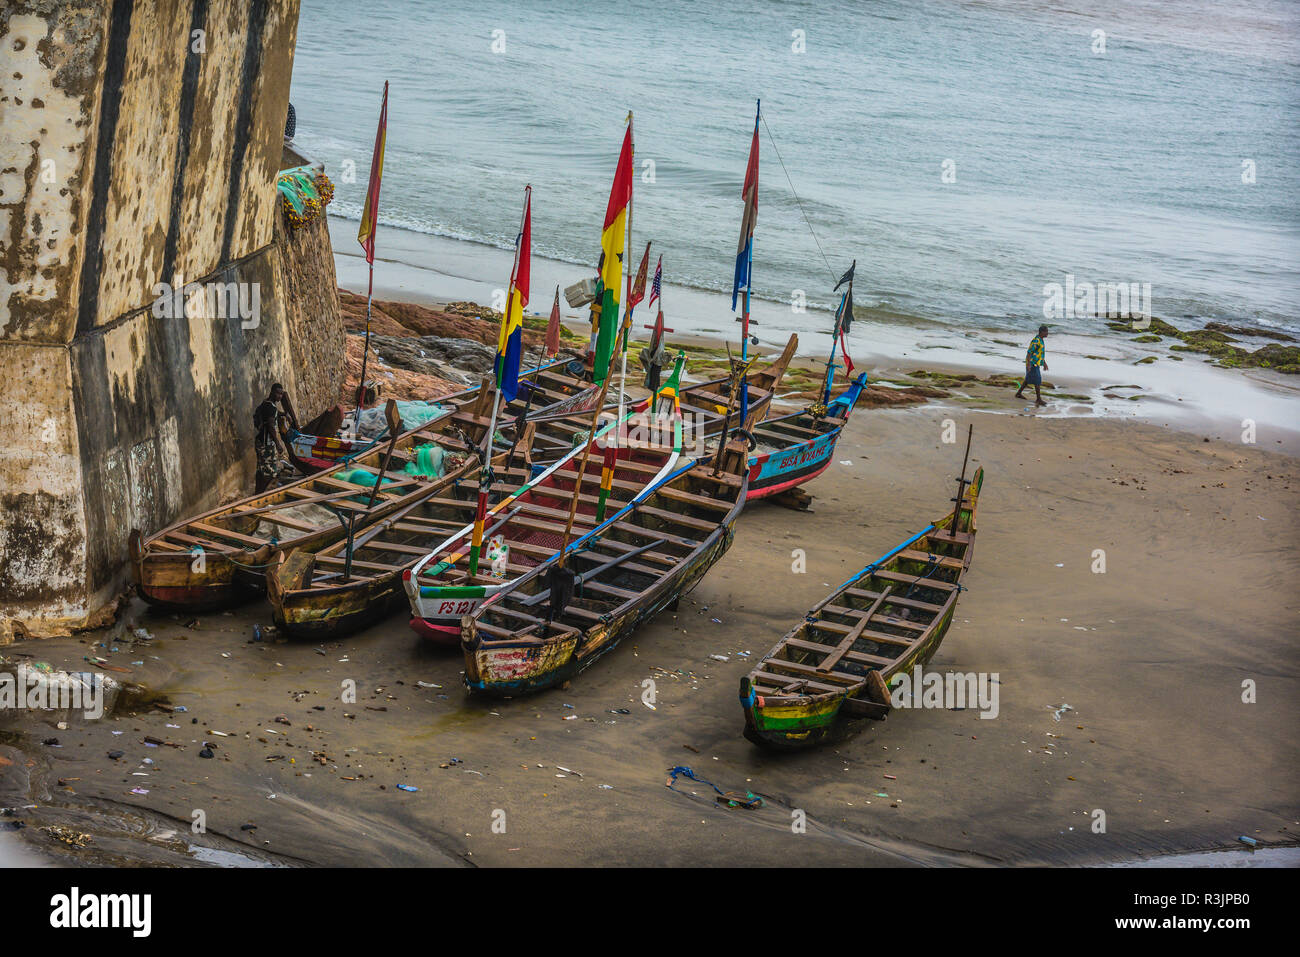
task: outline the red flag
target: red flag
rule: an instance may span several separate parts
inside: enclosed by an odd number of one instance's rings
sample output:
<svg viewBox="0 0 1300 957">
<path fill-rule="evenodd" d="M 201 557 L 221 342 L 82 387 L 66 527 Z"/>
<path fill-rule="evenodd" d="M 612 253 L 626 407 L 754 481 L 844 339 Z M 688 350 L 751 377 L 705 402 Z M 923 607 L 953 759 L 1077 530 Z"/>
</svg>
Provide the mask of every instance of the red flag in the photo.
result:
<svg viewBox="0 0 1300 957">
<path fill-rule="evenodd" d="M 560 339 L 560 310 L 559 299 L 560 289 L 557 283 L 553 305 L 546 330 L 545 345 L 545 353 L 547 357 L 553 358 L 559 353 Z"/>
<path fill-rule="evenodd" d="M 358 233 L 358 240 L 365 251 L 367 262 L 373 266 L 375 234 L 377 230 L 378 207 L 386 138 L 387 103 L 389 82 L 385 81 L 381 110 L 372 157 L 367 195 Z"/>
<path fill-rule="evenodd" d="M 633 190 L 633 149 L 631 115 L 629 113 L 628 126 L 620 152 L 613 185 L 607 207 L 601 241 L 600 281 L 602 294 L 598 312 L 593 309 L 593 317 L 598 316 L 592 371 L 594 382 L 603 383 L 618 341 L 620 332 L 619 311 L 624 271 L 627 264 L 623 262 L 625 236 Z"/>
<path fill-rule="evenodd" d="M 846 364 L 846 374 L 851 377 L 854 370 L 854 366 L 848 354 L 843 330 L 840 330 L 840 337 L 841 350 Z"/>
<path fill-rule="evenodd" d="M 517 269 L 514 279 L 514 287 L 520 294 L 520 301 L 521 309 L 529 303 L 531 260 L 531 187 L 527 186 L 526 191 L 525 212 L 521 238 L 518 245 L 519 251 L 519 257 Z"/>
<path fill-rule="evenodd" d="M 627 309 L 629 319 L 633 308 L 644 299 L 648 268 L 648 259 L 651 243 L 648 241 L 636 276 Z"/>
</svg>

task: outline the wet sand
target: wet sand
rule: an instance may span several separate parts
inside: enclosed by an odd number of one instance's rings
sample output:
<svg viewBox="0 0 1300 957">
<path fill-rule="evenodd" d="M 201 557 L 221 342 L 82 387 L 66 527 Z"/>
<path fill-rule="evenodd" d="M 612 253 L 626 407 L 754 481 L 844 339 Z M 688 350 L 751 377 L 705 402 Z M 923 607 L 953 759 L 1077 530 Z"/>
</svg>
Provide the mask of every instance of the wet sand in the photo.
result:
<svg viewBox="0 0 1300 957">
<path fill-rule="evenodd" d="M 9 645 L 0 652 L 84 670 L 83 654 L 101 654 L 184 713 L 147 707 L 57 731 L 46 715 L 22 715 L 0 739 L 0 800 L 24 845 L 52 862 L 337 865 L 900 865 L 1093 864 L 1231 847 L 1245 834 L 1265 846 L 1294 844 L 1300 825 L 1296 738 L 1300 685 L 1296 637 L 1300 470 L 1262 431 L 1255 446 L 1212 440 L 1129 421 L 1016 414 L 1003 393 L 982 403 L 1011 414 L 992 414 L 953 404 L 857 412 L 828 471 L 806 487 L 815 498 L 811 515 L 761 503 L 742 514 L 733 546 L 692 594 L 564 689 L 510 701 L 469 699 L 461 684 L 461 655 L 423 646 L 401 616 L 327 646 L 251 641 L 253 626 L 271 621 L 264 602 L 199 617 L 199 627 L 131 607 L 154 640 L 98 648 L 102 634 Z M 1000 715 L 984 721 L 976 710 L 899 710 L 834 745 L 799 755 L 767 755 L 742 738 L 739 678 L 829 588 L 948 509 L 962 447 L 941 443 L 943 420 L 976 425 L 972 461 L 986 469 L 975 558 L 951 628 L 931 668 L 999 674 Z M 720 807 L 711 787 L 682 778 L 669 790 L 666 770 L 681 764 L 724 790 L 752 791 L 765 799 L 760 810 Z M 40 829 L 53 823 L 91 836 L 79 849 Z M 357 682 L 356 704 L 339 701 L 344 679 Z M 1243 680 L 1256 682 L 1258 703 L 1241 703 Z M 641 703 L 645 679 L 655 681 L 655 710 Z M 194 810 L 206 812 L 206 834 L 190 832 Z M 1106 834 L 1091 832 L 1094 809 L 1106 812 Z M 805 550 L 806 573 L 792 572 L 793 549 Z M 1106 573 L 1093 573 L 1094 549 L 1106 550 Z M 793 811 L 806 813 L 807 833 L 792 833 Z M 216 745 L 212 760 L 199 757 L 204 740 Z M 147 747 L 146 735 L 180 746 Z"/>
</svg>

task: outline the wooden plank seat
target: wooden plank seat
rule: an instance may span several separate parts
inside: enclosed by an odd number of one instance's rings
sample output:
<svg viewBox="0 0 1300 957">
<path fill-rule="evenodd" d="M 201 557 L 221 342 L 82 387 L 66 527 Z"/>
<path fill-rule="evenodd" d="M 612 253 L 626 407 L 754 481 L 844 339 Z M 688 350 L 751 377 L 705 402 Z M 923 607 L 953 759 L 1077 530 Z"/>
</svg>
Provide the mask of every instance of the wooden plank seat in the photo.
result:
<svg viewBox="0 0 1300 957">
<path fill-rule="evenodd" d="M 942 567 L 956 569 L 961 569 L 965 566 L 962 559 L 949 556 L 941 556 L 912 549 L 904 549 L 897 554 L 901 558 L 929 564 L 934 559 L 934 563 Z"/>
<path fill-rule="evenodd" d="M 894 604 L 909 608 L 937 613 L 943 611 L 944 606 L 914 599 L 891 595 L 889 601 L 885 604 Z M 856 597 L 873 600 L 879 597 L 880 592 L 851 588 L 845 588 L 844 593 Z"/>
<path fill-rule="evenodd" d="M 883 570 L 877 570 L 871 573 L 876 577 L 909 585 L 917 585 L 921 587 L 932 587 L 939 590 L 950 591 L 957 591 L 958 585 L 932 577 L 925 578 Z"/>
<path fill-rule="evenodd" d="M 824 681 L 817 681 L 809 679 L 802 679 L 798 682 L 797 690 L 782 690 L 785 682 L 789 680 L 788 676 L 779 675 L 759 670 L 753 676 L 756 682 L 765 682 L 779 690 L 772 693 L 779 694 L 794 694 L 806 687 L 816 692 L 842 692 L 846 689 L 843 684 L 831 684 Z M 769 659 L 764 665 L 771 663 L 775 659 Z"/>
</svg>

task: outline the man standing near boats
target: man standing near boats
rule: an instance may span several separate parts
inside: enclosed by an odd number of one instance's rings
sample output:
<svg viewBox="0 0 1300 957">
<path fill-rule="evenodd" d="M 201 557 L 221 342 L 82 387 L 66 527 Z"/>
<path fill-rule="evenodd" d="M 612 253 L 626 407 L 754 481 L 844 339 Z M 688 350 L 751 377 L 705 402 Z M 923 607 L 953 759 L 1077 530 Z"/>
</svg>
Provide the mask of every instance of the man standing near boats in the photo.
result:
<svg viewBox="0 0 1300 957">
<path fill-rule="evenodd" d="M 274 383 L 266 399 L 254 410 L 255 444 L 257 462 L 255 491 L 259 493 L 265 490 L 279 473 L 284 463 L 280 455 L 277 434 L 277 420 L 279 415 L 286 415 L 295 431 L 299 426 L 286 390 L 280 383 Z"/>
<path fill-rule="evenodd" d="M 1041 371 L 1048 368 L 1045 358 L 1044 340 L 1047 336 L 1049 331 L 1047 325 L 1040 325 L 1037 334 L 1028 347 L 1026 359 L 1026 374 L 1015 396 L 1018 399 L 1024 398 L 1022 394 L 1027 385 L 1031 384 L 1035 387 L 1036 399 L 1035 404 L 1039 406 L 1046 406 L 1041 396 Z"/>
</svg>

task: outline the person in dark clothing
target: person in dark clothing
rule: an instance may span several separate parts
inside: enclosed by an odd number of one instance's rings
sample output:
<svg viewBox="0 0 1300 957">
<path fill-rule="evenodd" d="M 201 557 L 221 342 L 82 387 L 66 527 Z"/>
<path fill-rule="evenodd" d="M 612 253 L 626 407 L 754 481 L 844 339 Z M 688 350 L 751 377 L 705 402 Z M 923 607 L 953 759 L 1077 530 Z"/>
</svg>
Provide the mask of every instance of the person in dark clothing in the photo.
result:
<svg viewBox="0 0 1300 957">
<path fill-rule="evenodd" d="M 256 408 L 253 416 L 255 429 L 255 448 L 257 457 L 256 492 L 260 493 L 266 489 L 279 473 L 284 464 L 278 444 L 277 427 L 279 415 L 286 415 L 294 429 L 298 429 L 298 422 L 287 393 L 281 384 L 275 383 L 266 399 Z"/>
</svg>

